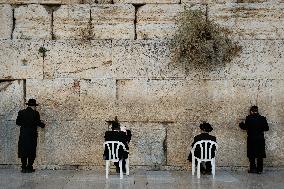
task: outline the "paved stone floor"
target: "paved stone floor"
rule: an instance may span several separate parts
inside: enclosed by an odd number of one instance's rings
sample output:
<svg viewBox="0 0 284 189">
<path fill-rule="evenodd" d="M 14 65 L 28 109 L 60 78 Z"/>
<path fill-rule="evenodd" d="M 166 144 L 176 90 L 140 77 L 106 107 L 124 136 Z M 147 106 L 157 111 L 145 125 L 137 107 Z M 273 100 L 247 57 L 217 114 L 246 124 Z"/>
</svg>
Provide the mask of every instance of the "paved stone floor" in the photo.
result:
<svg viewBox="0 0 284 189">
<path fill-rule="evenodd" d="M 237 171 L 217 170 L 215 180 L 209 175 L 202 176 L 199 180 L 195 176 L 191 176 L 191 172 L 185 171 L 153 171 L 137 170 L 131 172 L 130 176 L 125 176 L 124 180 L 120 180 L 118 174 L 111 174 L 107 181 L 103 172 L 94 171 L 70 170 L 39 170 L 34 173 L 20 173 L 18 169 L 0 169 L 0 189 L 13 189 L 17 188 L 26 189 L 102 189 L 188 189 L 267 189 L 284 189 L 284 170 L 269 170 L 260 175 L 254 174 L 249 174 L 244 171 Z"/>
</svg>

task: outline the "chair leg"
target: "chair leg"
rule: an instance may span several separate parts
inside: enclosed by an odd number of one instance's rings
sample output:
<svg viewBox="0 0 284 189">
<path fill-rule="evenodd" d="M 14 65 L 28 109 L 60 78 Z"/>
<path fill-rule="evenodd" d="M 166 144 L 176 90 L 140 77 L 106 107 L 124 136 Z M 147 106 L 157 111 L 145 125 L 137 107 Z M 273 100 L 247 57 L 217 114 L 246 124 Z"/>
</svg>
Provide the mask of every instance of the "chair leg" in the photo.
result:
<svg viewBox="0 0 284 189">
<path fill-rule="evenodd" d="M 106 179 L 108 179 L 109 171 L 109 167 L 110 163 L 107 159 L 106 164 Z"/>
<path fill-rule="evenodd" d="M 192 175 L 196 174 L 195 173 L 195 160 L 192 156 Z"/>
<path fill-rule="evenodd" d="M 122 160 L 119 160 L 120 174 L 120 179 L 123 179 L 123 175 L 122 164 Z"/>
<path fill-rule="evenodd" d="M 201 162 L 199 161 L 198 160 L 197 169 L 197 177 L 199 180 L 200 176 L 200 166 Z"/>
<path fill-rule="evenodd" d="M 212 168 L 212 173 L 214 179 L 215 176 L 215 160 L 214 158 L 211 162 Z"/>
<path fill-rule="evenodd" d="M 126 165 L 126 175 L 129 175 L 129 158 L 128 157 L 125 161 L 126 163 L 125 167 Z"/>
</svg>

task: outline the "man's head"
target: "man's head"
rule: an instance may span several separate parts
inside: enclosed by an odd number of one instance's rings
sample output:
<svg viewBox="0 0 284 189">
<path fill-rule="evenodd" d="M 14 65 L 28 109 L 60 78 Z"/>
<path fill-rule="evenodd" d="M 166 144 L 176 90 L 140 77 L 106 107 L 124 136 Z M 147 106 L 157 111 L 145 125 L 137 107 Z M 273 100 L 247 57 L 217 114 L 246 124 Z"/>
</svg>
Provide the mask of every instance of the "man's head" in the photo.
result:
<svg viewBox="0 0 284 189">
<path fill-rule="evenodd" d="M 25 104 L 28 105 L 28 106 L 33 108 L 34 110 L 37 105 L 38 107 L 38 104 L 37 104 L 35 99 L 30 99 L 29 98 L 28 103 Z"/>
<path fill-rule="evenodd" d="M 250 114 L 258 114 L 258 107 L 256 106 L 252 106 L 250 109 Z"/>
<path fill-rule="evenodd" d="M 202 131 L 210 133 L 208 132 L 211 132 L 213 130 L 212 126 L 208 123 L 206 122 L 202 122 L 204 123 L 200 124 L 200 126 L 199 126 Z"/>
</svg>

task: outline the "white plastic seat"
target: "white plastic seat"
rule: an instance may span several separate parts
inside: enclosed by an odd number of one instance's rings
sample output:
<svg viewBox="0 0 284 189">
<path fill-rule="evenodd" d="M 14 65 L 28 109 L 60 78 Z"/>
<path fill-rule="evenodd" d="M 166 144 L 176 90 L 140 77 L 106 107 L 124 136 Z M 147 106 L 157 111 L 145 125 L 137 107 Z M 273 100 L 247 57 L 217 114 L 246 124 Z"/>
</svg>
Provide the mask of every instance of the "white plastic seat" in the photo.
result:
<svg viewBox="0 0 284 189">
<path fill-rule="evenodd" d="M 216 168 L 215 161 L 215 157 L 214 157 L 212 157 L 212 147 L 215 146 L 215 156 L 216 156 L 216 153 L 218 146 L 216 142 L 209 140 L 203 140 L 196 142 L 191 150 L 192 158 L 192 175 L 194 175 L 195 171 L 195 160 L 197 160 L 197 177 L 200 178 L 200 166 L 201 162 L 209 162 L 210 160 L 212 167 L 212 173 L 214 179 L 215 173 L 215 166 Z M 199 146 L 201 154 L 201 157 L 196 157 L 194 153 L 197 146 Z"/>
<path fill-rule="evenodd" d="M 118 155 L 120 147 L 122 147 L 124 151 L 127 151 L 124 144 L 122 142 L 116 141 L 106 141 L 108 142 L 104 142 L 104 148 L 106 148 L 108 149 L 108 153 L 109 157 L 108 160 L 104 160 L 106 161 L 106 179 L 108 179 L 109 171 L 110 162 L 119 162 L 120 174 L 120 179 L 123 179 L 122 161 L 122 158 L 120 161 Z M 129 158 L 125 159 L 126 164 L 125 165 L 126 171 L 126 175 L 129 175 Z"/>
</svg>

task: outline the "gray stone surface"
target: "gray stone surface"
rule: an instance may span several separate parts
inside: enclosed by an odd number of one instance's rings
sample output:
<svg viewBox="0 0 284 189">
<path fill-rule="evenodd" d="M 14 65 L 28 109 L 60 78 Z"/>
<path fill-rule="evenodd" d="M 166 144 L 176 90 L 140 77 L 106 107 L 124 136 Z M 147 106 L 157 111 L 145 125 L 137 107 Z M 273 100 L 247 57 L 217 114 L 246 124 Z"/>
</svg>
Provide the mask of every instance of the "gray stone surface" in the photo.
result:
<svg viewBox="0 0 284 189">
<path fill-rule="evenodd" d="M 58 10 L 54 11 L 53 16 L 53 32 L 55 39 L 80 39 L 85 40 L 91 38 L 90 33 L 91 31 L 90 24 L 89 24 L 91 20 L 90 5 L 62 5 Z"/>
<path fill-rule="evenodd" d="M 0 40 L 0 58 L 1 56 L 0 63 L 0 79 L 23 79 L 30 78 L 41 79 L 43 76 L 43 58 L 41 57 L 41 53 L 39 53 L 39 49 L 42 45 L 44 41 L 38 41 L 30 40 L 32 41 L 20 40 Z"/>
<path fill-rule="evenodd" d="M 23 81 L 19 80 L 17 81 L 1 81 L 0 84 L 0 96 L 1 94 L 0 102 L 1 106 L 0 107 L 0 119 L 3 120 L 16 120 L 17 115 L 18 111 L 24 107 L 24 90 Z"/>
<path fill-rule="evenodd" d="M 79 105 L 80 97 L 79 99 L 80 93 L 80 81 L 72 79 L 65 79 L 43 80 L 38 80 L 28 79 L 26 83 L 27 88 L 26 91 L 26 99 L 33 98 L 37 99 L 38 103 L 40 104 L 38 107 L 41 117 L 44 121 L 49 121 L 76 120 L 78 117 L 78 113 L 80 108 Z"/>
<path fill-rule="evenodd" d="M 181 1 L 177 0 L 114 0 L 114 3 L 122 3 L 137 4 L 177 4 Z"/>
<path fill-rule="evenodd" d="M 173 55 L 172 50 L 169 46 L 169 42 L 165 40 L 138 40 L 140 41 L 132 40 L 118 40 L 113 42 L 112 53 L 114 77 L 121 79 L 144 78 L 151 78 L 155 79 L 160 78 L 181 78 L 185 76 L 184 71 L 184 66 L 181 64 L 173 62 Z"/>
<path fill-rule="evenodd" d="M 0 30 L 0 39 L 9 39 L 11 38 L 13 23 L 13 15 L 12 8 L 11 6 L 7 4 L 2 4 L 4 5 L 0 5 L 0 21 L 1 25 Z"/>
<path fill-rule="evenodd" d="M 208 13 L 209 18 L 212 19 L 222 26 L 231 30 L 233 38 L 242 39 L 283 39 L 284 32 L 282 23 L 283 21 L 283 11 L 284 3 L 253 3 L 255 4 L 247 3 L 229 3 L 227 4 L 214 4 L 209 6 Z"/>
<path fill-rule="evenodd" d="M 125 4 L 110 4 L 106 5 L 100 5 L 92 6 L 91 11 L 92 16 L 91 20 L 92 26 L 92 38 L 97 39 L 134 39 L 134 33 L 135 35 L 134 29 L 135 9 L 133 5 Z"/>
<path fill-rule="evenodd" d="M 111 78 L 112 74 L 111 66 L 112 68 L 111 49 L 111 41 L 103 40 L 83 42 L 79 40 L 71 40 L 65 41 L 61 40 L 59 41 L 47 41 L 45 44 L 47 50 L 46 57 L 44 61 L 44 78 L 50 79 L 55 78 L 80 78 L 84 79 L 101 78 Z"/>
<path fill-rule="evenodd" d="M 114 119 L 116 104 L 116 81 L 112 79 L 93 79 L 91 80 L 81 80 L 80 83 L 80 103 L 79 118 L 83 120 L 87 120 L 91 121 L 95 119 L 109 120 L 113 120 Z"/>
<path fill-rule="evenodd" d="M 78 4 L 82 2 L 82 0 L 1 0 L 0 3 L 15 4 Z"/>
<path fill-rule="evenodd" d="M 28 5 L 24 5 L 17 8 L 15 8 L 15 28 L 13 34 L 13 39 L 51 39 L 51 13 L 46 10 L 42 5 L 30 4 Z"/>
</svg>

